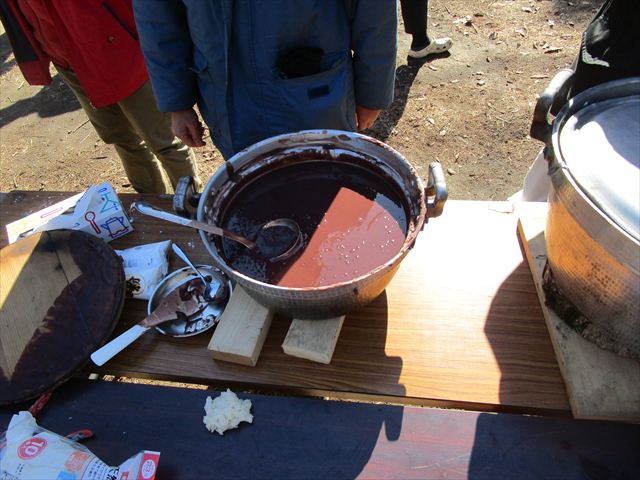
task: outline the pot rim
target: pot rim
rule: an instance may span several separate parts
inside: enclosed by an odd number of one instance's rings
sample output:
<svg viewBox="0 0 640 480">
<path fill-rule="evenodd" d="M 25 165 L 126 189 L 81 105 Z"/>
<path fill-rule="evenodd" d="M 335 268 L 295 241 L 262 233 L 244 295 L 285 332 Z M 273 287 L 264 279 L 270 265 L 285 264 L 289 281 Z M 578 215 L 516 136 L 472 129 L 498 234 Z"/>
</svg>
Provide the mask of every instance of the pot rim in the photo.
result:
<svg viewBox="0 0 640 480">
<path fill-rule="evenodd" d="M 610 109 L 617 102 L 628 99 L 636 103 L 640 97 L 640 77 L 630 77 L 597 85 L 582 92 L 571 99 L 564 105 L 558 113 L 552 127 L 550 150 L 546 156 L 549 163 L 549 172 L 554 188 L 562 194 L 564 181 L 579 192 L 579 196 L 592 208 L 596 209 L 611 225 L 637 244 L 640 240 L 638 229 L 640 222 L 640 209 L 636 208 L 634 219 L 625 218 L 615 204 L 616 192 L 614 184 L 608 191 L 613 193 L 614 205 L 607 202 L 608 197 L 599 192 L 597 188 L 588 185 L 589 179 L 572 168 L 575 163 L 575 159 L 567 158 L 563 154 L 561 138 L 564 127 L 574 116 L 594 109 L 598 103 Z M 605 176 L 608 166 L 603 163 L 598 163 L 596 169 L 594 177 L 601 177 Z M 629 203 L 635 205 L 638 199 L 631 198 Z"/>
</svg>

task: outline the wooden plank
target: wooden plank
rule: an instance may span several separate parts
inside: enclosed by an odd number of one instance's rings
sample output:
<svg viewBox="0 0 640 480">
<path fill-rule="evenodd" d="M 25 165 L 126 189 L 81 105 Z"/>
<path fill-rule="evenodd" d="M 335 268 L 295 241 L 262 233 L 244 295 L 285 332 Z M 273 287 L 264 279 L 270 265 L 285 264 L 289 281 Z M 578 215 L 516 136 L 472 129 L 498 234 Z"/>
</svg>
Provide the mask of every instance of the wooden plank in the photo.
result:
<svg viewBox="0 0 640 480">
<path fill-rule="evenodd" d="M 517 219 L 505 202 L 448 201 L 442 216 L 429 221 L 384 293 L 368 306 L 348 314 L 330 364 L 324 365 L 284 354 L 281 346 L 291 322 L 289 318 L 275 315 L 256 367 L 251 368 L 226 362 L 212 362 L 207 350 L 210 337 L 202 335 L 177 339 L 150 332 L 98 371 L 105 374 L 141 376 L 215 385 L 246 385 L 255 388 L 273 388 L 301 395 L 312 394 L 493 411 L 570 414 L 568 399 L 529 269 L 518 242 Z M 114 247 L 121 249 L 170 238 L 183 246 L 195 263 L 211 264 L 212 260 L 194 230 L 134 213 L 135 231 L 111 242 Z M 42 192 L 13 192 L 0 197 L 0 215 L 3 223 L 18 218 L 22 211 L 34 211 L 70 195 Z M 146 314 L 144 302 L 127 301 L 119 331 L 140 321 Z M 161 208 L 171 209 L 171 196 L 120 194 L 125 210 L 133 199 L 139 198 Z M 171 255 L 170 270 L 184 266 Z"/>
<path fill-rule="evenodd" d="M 522 205 L 518 226 L 539 297 L 550 336 L 566 386 L 572 411 L 576 418 L 595 419 L 609 419 L 633 421 L 640 421 L 640 362 L 618 356 L 611 352 L 604 350 L 589 342 L 571 328 L 551 309 L 545 305 L 542 275 L 547 258 L 544 232 L 546 223 L 547 203 Z"/>
<path fill-rule="evenodd" d="M 342 402 L 296 397 L 249 394 L 237 391 L 238 397 L 252 401 L 253 424 L 244 423 L 221 436 L 208 432 L 202 422 L 206 396 L 216 397 L 220 392 L 112 382 L 74 380 L 56 390 L 37 420 L 41 426 L 63 435 L 84 428 L 92 429 L 96 437 L 82 443 L 108 465 L 118 465 L 139 450 L 150 449 L 162 452 L 156 479 L 275 479 L 324 479 L 341 478 L 382 479 L 468 478 L 512 479 L 527 478 L 572 479 L 595 478 L 638 478 L 640 474 L 640 426 L 620 423 L 471 412 L 355 402 Z M 0 425 L 7 425 L 13 410 L 0 409 Z"/>
<path fill-rule="evenodd" d="M 242 287 L 236 285 L 216 327 L 208 347 L 209 354 L 215 359 L 246 365 L 255 366 L 257 362 L 272 320 L 273 313 L 250 297 Z"/>
<path fill-rule="evenodd" d="M 282 346 L 284 353 L 290 355 L 326 364 L 330 363 L 344 321 L 345 315 L 339 317 L 320 320 L 311 320 L 293 319 Z"/>
</svg>

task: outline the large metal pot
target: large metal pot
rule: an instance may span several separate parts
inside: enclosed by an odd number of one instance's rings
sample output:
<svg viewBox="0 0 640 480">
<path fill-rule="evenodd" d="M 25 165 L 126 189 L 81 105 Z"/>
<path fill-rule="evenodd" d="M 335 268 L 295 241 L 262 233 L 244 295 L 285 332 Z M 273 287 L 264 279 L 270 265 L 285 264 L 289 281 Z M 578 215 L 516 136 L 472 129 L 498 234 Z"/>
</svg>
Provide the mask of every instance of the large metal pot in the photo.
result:
<svg viewBox="0 0 640 480">
<path fill-rule="evenodd" d="M 548 260 L 557 287 L 604 339 L 600 346 L 613 344 L 611 350 L 640 359 L 640 78 L 635 77 L 600 84 L 575 96 L 564 105 L 545 134 L 545 125 L 539 126 L 540 139 L 546 142 L 545 156 L 549 164 L 549 173 L 552 185 L 549 196 L 549 207 L 545 234 Z M 561 74 L 563 82 L 556 81 L 556 88 L 568 78 L 566 72 Z M 553 104 L 548 94 L 545 101 L 548 106 Z"/>
<path fill-rule="evenodd" d="M 429 167 L 429 182 L 426 190 L 415 169 L 397 152 L 385 144 L 364 135 L 340 131 L 315 130 L 277 136 L 260 142 L 240 152 L 227 161 L 223 168 L 218 169 L 205 186 L 198 205 L 197 216 L 198 221 L 219 224 L 225 207 L 239 187 L 275 168 L 286 168 L 287 163 L 308 161 L 312 159 L 334 162 L 363 161 L 390 182 L 394 182 L 406 198 L 408 230 L 403 246 L 395 257 L 366 274 L 349 281 L 320 287 L 306 288 L 288 288 L 262 282 L 241 273 L 230 267 L 221 253 L 221 244 L 219 238 L 212 238 L 200 231 L 201 239 L 218 267 L 248 292 L 255 300 L 273 310 L 297 318 L 313 319 L 334 317 L 368 304 L 381 293 L 397 271 L 400 263 L 414 243 L 427 218 L 440 215 L 447 197 L 447 189 L 440 163 L 432 163 Z"/>
</svg>

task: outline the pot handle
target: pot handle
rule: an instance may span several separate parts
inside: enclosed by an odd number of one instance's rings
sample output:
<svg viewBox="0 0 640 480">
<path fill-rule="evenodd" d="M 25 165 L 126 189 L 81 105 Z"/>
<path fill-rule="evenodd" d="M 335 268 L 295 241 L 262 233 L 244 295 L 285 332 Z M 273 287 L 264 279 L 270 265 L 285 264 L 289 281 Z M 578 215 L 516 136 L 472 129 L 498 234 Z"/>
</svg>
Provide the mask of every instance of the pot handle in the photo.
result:
<svg viewBox="0 0 640 480">
<path fill-rule="evenodd" d="M 436 217 L 441 215 L 443 211 L 444 205 L 448 197 L 448 191 L 442 166 L 439 162 L 433 162 L 429 164 L 427 185 L 425 190 L 426 204 L 426 217 L 431 218 Z"/>
<path fill-rule="evenodd" d="M 560 108 L 567 100 L 568 94 L 573 82 L 572 78 L 575 70 L 568 68 L 563 68 L 555 75 L 538 100 L 535 106 L 532 123 L 530 129 L 530 136 L 547 144 L 551 143 L 552 127 L 553 122 L 550 115 L 557 113 Z"/>
<path fill-rule="evenodd" d="M 195 218 L 191 211 L 193 208 L 197 208 L 201 195 L 201 194 L 196 191 L 194 179 L 190 176 L 182 176 L 179 180 L 176 186 L 173 201 L 173 208 L 176 214 L 186 218 Z"/>
</svg>

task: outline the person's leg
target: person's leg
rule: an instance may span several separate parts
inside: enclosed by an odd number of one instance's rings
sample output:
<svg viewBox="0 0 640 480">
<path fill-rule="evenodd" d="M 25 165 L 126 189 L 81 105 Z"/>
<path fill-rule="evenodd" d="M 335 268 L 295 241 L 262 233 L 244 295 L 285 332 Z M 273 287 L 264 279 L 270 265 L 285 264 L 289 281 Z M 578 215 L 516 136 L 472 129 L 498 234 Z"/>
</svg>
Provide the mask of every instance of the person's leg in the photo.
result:
<svg viewBox="0 0 640 480">
<path fill-rule="evenodd" d="M 170 115 L 159 111 L 153 93 L 150 82 L 148 81 L 134 93 L 118 103 L 124 114 L 160 162 L 167 174 L 174 189 L 181 176 L 190 176 L 194 178 L 195 185 L 198 190 L 203 186 L 198 176 L 195 153 L 174 135 L 171 129 Z"/>
<path fill-rule="evenodd" d="M 171 190 L 158 162 L 142 140 L 117 104 L 97 109 L 92 106 L 79 83 L 75 74 L 71 71 L 56 67 L 59 75 L 75 94 L 93 126 L 100 137 L 105 143 L 113 145 L 122 162 L 126 174 L 133 188 L 140 193 L 167 193 Z"/>
<path fill-rule="evenodd" d="M 419 50 L 429 45 L 430 40 L 427 34 L 427 22 L 428 0 L 400 0 L 401 12 L 404 24 L 405 33 L 412 35 L 412 39 L 411 50 Z"/>
<path fill-rule="evenodd" d="M 449 50 L 452 45 L 452 40 L 447 37 L 430 39 L 427 33 L 428 0 L 401 0 L 401 11 L 405 28 L 405 32 L 412 35 L 412 41 L 408 56 L 415 58 L 423 58 L 435 54 L 443 53 Z"/>
</svg>

